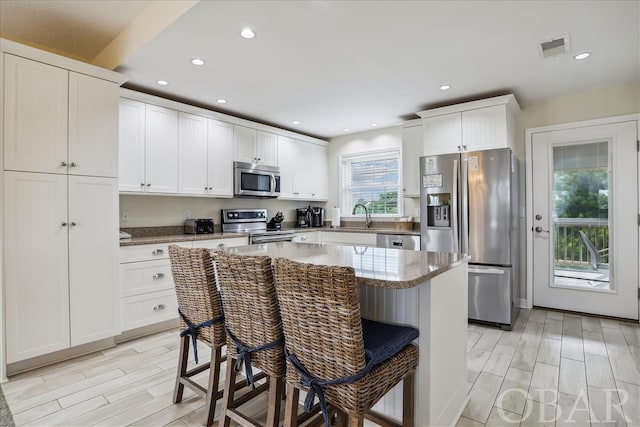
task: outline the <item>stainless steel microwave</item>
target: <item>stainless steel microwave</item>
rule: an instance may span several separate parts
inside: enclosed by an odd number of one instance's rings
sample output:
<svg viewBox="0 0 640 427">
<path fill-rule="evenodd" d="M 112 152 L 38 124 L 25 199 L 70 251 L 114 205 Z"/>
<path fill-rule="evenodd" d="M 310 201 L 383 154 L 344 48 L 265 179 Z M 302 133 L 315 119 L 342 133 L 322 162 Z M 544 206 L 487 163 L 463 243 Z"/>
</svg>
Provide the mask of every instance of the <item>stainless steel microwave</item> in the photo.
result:
<svg viewBox="0 0 640 427">
<path fill-rule="evenodd" d="M 252 163 L 238 162 L 234 162 L 234 196 L 261 197 L 278 197 L 280 193 L 280 171 L 279 167 L 263 165 Z"/>
</svg>

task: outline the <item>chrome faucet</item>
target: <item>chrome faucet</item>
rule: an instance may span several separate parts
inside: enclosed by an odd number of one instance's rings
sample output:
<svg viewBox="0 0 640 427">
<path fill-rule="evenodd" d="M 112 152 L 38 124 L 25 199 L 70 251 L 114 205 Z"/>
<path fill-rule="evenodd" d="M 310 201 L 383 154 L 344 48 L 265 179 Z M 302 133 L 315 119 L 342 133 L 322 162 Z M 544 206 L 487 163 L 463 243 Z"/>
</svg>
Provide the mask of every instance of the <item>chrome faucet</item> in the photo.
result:
<svg viewBox="0 0 640 427">
<path fill-rule="evenodd" d="M 362 203 L 357 203 L 354 207 L 352 211 L 353 216 L 356 212 L 357 207 L 361 207 L 364 208 L 365 212 L 365 228 L 369 228 L 372 222 L 371 219 L 369 212 L 366 206 Z"/>
</svg>

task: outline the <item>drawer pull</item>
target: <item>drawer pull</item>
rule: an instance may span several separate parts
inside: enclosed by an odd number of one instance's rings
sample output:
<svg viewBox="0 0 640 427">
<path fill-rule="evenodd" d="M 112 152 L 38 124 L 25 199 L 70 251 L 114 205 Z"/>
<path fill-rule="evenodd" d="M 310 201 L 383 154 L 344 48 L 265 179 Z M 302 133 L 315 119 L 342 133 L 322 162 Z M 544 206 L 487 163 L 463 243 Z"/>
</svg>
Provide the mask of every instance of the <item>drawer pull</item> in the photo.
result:
<svg viewBox="0 0 640 427">
<path fill-rule="evenodd" d="M 165 252 L 164 251 L 163 249 L 157 249 L 153 251 L 152 250 L 152 255 L 161 255 Z"/>
<path fill-rule="evenodd" d="M 155 311 L 157 311 L 162 310 L 166 308 L 166 305 L 164 304 L 160 304 L 153 307 L 154 312 Z"/>
<path fill-rule="evenodd" d="M 164 278 L 164 274 L 162 273 L 157 273 L 152 276 L 152 278 L 158 280 L 156 279 L 160 279 Z"/>
</svg>

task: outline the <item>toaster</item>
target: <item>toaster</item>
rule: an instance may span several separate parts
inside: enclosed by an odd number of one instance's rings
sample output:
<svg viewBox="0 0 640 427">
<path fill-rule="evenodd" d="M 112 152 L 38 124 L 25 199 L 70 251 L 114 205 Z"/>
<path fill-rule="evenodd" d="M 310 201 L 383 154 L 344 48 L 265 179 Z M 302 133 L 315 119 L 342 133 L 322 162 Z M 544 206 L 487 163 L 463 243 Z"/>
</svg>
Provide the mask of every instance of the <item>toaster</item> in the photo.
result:
<svg viewBox="0 0 640 427">
<path fill-rule="evenodd" d="M 210 234 L 214 233 L 214 223 L 213 219 L 187 219 L 184 223 L 184 234 Z"/>
</svg>

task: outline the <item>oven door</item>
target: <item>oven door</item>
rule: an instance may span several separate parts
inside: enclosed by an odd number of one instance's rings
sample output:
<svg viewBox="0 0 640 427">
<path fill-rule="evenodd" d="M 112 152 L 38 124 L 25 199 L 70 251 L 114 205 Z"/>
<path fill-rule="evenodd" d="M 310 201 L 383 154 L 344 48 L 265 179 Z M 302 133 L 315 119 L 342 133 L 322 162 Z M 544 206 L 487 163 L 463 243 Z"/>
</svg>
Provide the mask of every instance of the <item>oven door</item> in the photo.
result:
<svg viewBox="0 0 640 427">
<path fill-rule="evenodd" d="M 278 168 L 268 168 L 273 170 L 258 169 L 251 164 L 243 164 L 240 166 L 236 165 L 234 177 L 234 195 L 239 196 L 268 197 L 277 197 L 279 194 L 279 173 Z"/>
<path fill-rule="evenodd" d="M 250 236 L 250 244 L 259 244 L 277 242 L 291 242 L 294 236 L 293 234 L 287 234 L 285 235 L 266 235 Z"/>
</svg>

